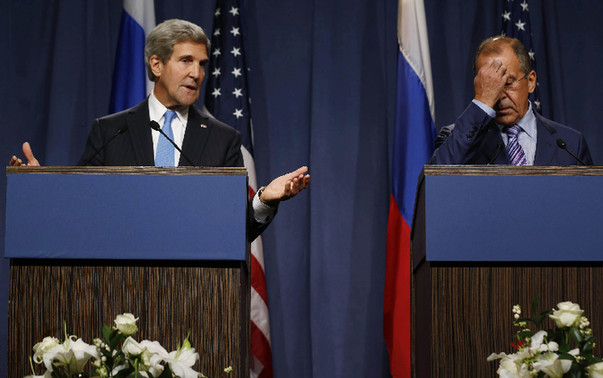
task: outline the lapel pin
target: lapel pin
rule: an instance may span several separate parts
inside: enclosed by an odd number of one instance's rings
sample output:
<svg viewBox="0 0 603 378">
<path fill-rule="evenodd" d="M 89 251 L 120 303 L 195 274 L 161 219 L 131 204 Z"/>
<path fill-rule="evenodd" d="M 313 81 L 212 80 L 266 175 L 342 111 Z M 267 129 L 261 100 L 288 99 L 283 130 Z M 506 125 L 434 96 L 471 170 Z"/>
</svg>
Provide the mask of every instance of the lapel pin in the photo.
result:
<svg viewBox="0 0 603 378">
<path fill-rule="evenodd" d="M 201 124 L 200 127 L 203 128 L 207 128 L 207 125 L 203 124 Z"/>
</svg>

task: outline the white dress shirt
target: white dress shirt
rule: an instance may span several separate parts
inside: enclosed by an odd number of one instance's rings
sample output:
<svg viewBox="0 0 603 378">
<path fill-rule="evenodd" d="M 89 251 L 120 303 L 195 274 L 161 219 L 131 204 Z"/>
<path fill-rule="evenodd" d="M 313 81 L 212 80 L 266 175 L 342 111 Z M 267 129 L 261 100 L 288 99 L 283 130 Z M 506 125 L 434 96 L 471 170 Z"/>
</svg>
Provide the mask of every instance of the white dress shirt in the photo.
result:
<svg viewBox="0 0 603 378">
<path fill-rule="evenodd" d="M 523 150 L 526 157 L 527 165 L 534 165 L 537 141 L 537 132 L 536 117 L 533 111 L 531 102 L 529 102 L 529 108 L 526 113 L 518 123 L 517 123 L 522 129 L 518 136 L 518 141 Z M 478 100 L 473 99 L 473 102 L 477 105 L 493 119 L 496 117 L 496 111 Z M 508 142 L 508 138 L 503 126 L 497 124 L 501 133 L 502 138 L 505 145 L 506 146 Z"/>
</svg>

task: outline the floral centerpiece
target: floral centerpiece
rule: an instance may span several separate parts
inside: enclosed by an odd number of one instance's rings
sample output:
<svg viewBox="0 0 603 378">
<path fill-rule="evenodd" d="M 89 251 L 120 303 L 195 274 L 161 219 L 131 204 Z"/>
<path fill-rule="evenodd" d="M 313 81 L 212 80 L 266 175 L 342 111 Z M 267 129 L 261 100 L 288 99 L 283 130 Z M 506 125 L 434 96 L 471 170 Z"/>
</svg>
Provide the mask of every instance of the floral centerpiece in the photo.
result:
<svg viewBox="0 0 603 378">
<path fill-rule="evenodd" d="M 69 336 L 65 328 L 65 338 L 63 342 L 53 337 L 47 337 L 33 347 L 34 352 L 33 361 L 37 364 L 43 364 L 46 370 L 42 375 L 35 375 L 33 363 L 31 363 L 33 375 L 28 377 L 62 378 L 81 377 L 114 377 L 118 378 L 135 377 L 158 378 L 175 377 L 190 378 L 205 377 L 192 368 L 199 356 L 191 346 L 187 337 L 177 350 L 169 352 L 156 341 L 145 340 L 138 342 L 132 337 L 138 330 L 136 323 L 138 319 L 133 314 L 125 313 L 116 317 L 114 328 L 104 325 L 102 330 L 103 338 L 94 339 L 94 345 L 86 344 L 83 340 L 73 335 Z M 224 370 L 229 373 L 230 368 Z"/>
<path fill-rule="evenodd" d="M 500 359 L 500 363 L 497 372 L 500 377 L 576 377 L 603 378 L 603 359 L 593 356 L 593 351 L 596 346 L 594 337 L 588 319 L 582 315 L 583 311 L 578 304 L 570 302 L 562 302 L 557 305 L 557 309 L 545 311 L 533 318 L 521 317 L 522 310 L 519 305 L 513 306 L 514 326 L 519 328 L 516 335 L 517 341 L 510 345 L 517 351 L 513 354 L 499 353 L 493 353 L 488 357 L 488 361 Z M 542 330 L 535 332 L 528 328 L 528 323 L 532 323 L 538 328 L 546 318 L 554 319 L 556 325 L 554 329 Z M 535 314 L 538 300 L 533 301 L 532 310 Z"/>
</svg>

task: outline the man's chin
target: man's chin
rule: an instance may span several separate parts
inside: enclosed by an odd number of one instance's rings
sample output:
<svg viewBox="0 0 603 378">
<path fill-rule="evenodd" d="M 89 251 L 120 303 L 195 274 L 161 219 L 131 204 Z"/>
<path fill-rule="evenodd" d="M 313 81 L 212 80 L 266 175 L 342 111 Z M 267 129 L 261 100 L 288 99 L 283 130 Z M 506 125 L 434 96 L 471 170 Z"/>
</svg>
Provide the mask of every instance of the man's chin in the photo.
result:
<svg viewBox="0 0 603 378">
<path fill-rule="evenodd" d="M 179 98 L 178 101 L 179 106 L 184 107 L 188 107 L 192 105 L 198 100 L 199 96 L 187 96 L 185 97 Z"/>
<path fill-rule="evenodd" d="M 516 124 L 519 120 L 516 114 L 501 114 L 497 113 L 496 118 L 493 120 L 498 124 L 504 126 L 512 126 Z"/>
</svg>

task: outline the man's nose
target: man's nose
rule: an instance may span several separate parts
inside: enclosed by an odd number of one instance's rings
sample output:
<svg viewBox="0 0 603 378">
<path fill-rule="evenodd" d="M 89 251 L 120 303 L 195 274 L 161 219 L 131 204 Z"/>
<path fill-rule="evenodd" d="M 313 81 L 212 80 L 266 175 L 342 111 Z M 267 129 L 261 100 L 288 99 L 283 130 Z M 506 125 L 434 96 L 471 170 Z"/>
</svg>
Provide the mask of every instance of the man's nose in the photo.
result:
<svg viewBox="0 0 603 378">
<path fill-rule="evenodd" d="M 191 69 L 189 73 L 189 76 L 196 80 L 200 77 L 202 68 L 201 67 L 200 65 L 193 64 Z"/>
</svg>

